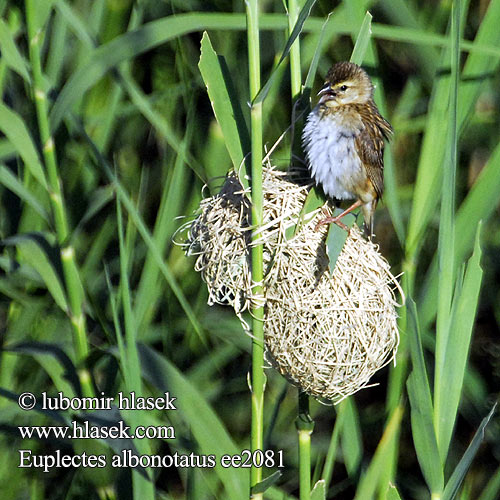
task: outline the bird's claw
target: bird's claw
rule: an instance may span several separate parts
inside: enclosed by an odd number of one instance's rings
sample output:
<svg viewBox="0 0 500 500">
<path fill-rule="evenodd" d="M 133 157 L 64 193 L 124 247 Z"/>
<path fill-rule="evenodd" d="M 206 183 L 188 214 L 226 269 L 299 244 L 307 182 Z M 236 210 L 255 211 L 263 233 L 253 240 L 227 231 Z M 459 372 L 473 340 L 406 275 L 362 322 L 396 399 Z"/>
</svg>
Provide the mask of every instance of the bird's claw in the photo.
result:
<svg viewBox="0 0 500 500">
<path fill-rule="evenodd" d="M 321 226 L 327 224 L 335 223 L 336 224 L 343 229 L 348 233 L 350 233 L 350 228 L 342 222 L 340 220 L 341 217 L 337 216 L 335 217 L 327 217 L 318 221 L 318 222 L 315 227 L 315 231 L 318 231 Z"/>
</svg>

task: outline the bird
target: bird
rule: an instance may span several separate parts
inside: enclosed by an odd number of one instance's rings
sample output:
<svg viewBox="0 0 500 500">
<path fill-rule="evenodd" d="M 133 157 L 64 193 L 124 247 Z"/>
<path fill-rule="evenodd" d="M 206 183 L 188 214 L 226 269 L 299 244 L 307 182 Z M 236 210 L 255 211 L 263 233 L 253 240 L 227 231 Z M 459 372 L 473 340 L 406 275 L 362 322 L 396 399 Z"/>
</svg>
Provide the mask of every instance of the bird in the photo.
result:
<svg viewBox="0 0 500 500">
<path fill-rule="evenodd" d="M 302 135 L 302 142 L 311 176 L 316 183 L 322 187 L 326 196 L 338 200 L 354 200 L 356 201 L 338 216 L 326 217 L 318 222 L 316 229 L 325 224 L 335 223 L 349 232 L 348 228 L 340 219 L 360 206 L 364 216 L 365 234 L 371 238 L 373 234 L 375 208 L 384 191 L 383 168 L 383 157 L 385 141 L 389 141 L 393 134 L 392 126 L 380 113 L 373 99 L 374 87 L 366 71 L 357 64 L 350 62 L 340 62 L 333 65 L 328 72 L 323 86 L 318 93 L 319 101 L 308 116 Z"/>
</svg>

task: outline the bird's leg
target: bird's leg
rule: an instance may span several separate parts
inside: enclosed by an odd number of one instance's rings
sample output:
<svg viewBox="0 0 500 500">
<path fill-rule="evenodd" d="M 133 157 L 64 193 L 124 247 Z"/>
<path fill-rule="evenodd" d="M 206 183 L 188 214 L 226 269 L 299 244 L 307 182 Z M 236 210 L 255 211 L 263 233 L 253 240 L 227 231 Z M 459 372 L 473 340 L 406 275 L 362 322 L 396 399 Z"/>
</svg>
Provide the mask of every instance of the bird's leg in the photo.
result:
<svg viewBox="0 0 500 500">
<path fill-rule="evenodd" d="M 340 227 L 348 232 L 349 232 L 348 226 L 341 222 L 340 219 L 349 213 L 362 205 L 362 200 L 358 200 L 337 216 L 333 216 L 327 217 L 319 221 L 314 229 L 317 231 L 321 225 L 333 223 L 337 224 Z"/>
</svg>

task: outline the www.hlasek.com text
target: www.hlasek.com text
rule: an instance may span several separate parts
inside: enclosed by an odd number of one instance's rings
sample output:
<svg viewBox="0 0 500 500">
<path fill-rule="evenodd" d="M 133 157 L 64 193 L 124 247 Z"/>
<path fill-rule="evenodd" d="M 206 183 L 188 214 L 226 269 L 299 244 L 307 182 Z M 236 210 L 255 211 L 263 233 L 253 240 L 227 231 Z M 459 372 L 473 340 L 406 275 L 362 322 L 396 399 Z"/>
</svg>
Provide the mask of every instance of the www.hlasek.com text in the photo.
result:
<svg viewBox="0 0 500 500">
<path fill-rule="evenodd" d="M 134 431 L 122 421 L 117 422 L 116 425 L 91 425 L 88 421 L 80 422 L 72 421 L 70 426 L 19 426 L 18 429 L 22 438 L 27 439 L 35 438 L 40 439 L 48 439 L 52 438 L 61 439 L 175 439 L 175 430 L 173 426 L 136 426 Z"/>
</svg>

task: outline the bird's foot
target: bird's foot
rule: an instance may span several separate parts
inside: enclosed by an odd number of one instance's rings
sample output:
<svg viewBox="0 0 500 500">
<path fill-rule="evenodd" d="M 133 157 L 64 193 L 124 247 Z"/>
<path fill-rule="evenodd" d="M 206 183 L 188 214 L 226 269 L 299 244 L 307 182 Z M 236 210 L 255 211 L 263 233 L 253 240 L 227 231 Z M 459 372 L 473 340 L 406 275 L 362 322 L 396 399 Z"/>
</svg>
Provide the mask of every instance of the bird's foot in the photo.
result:
<svg viewBox="0 0 500 500">
<path fill-rule="evenodd" d="M 348 233 L 350 232 L 350 228 L 342 222 L 340 220 L 344 214 L 334 217 L 327 217 L 318 221 L 318 222 L 315 227 L 315 231 L 318 231 L 321 226 L 324 225 L 334 223 L 336 224 L 343 229 Z"/>
</svg>

